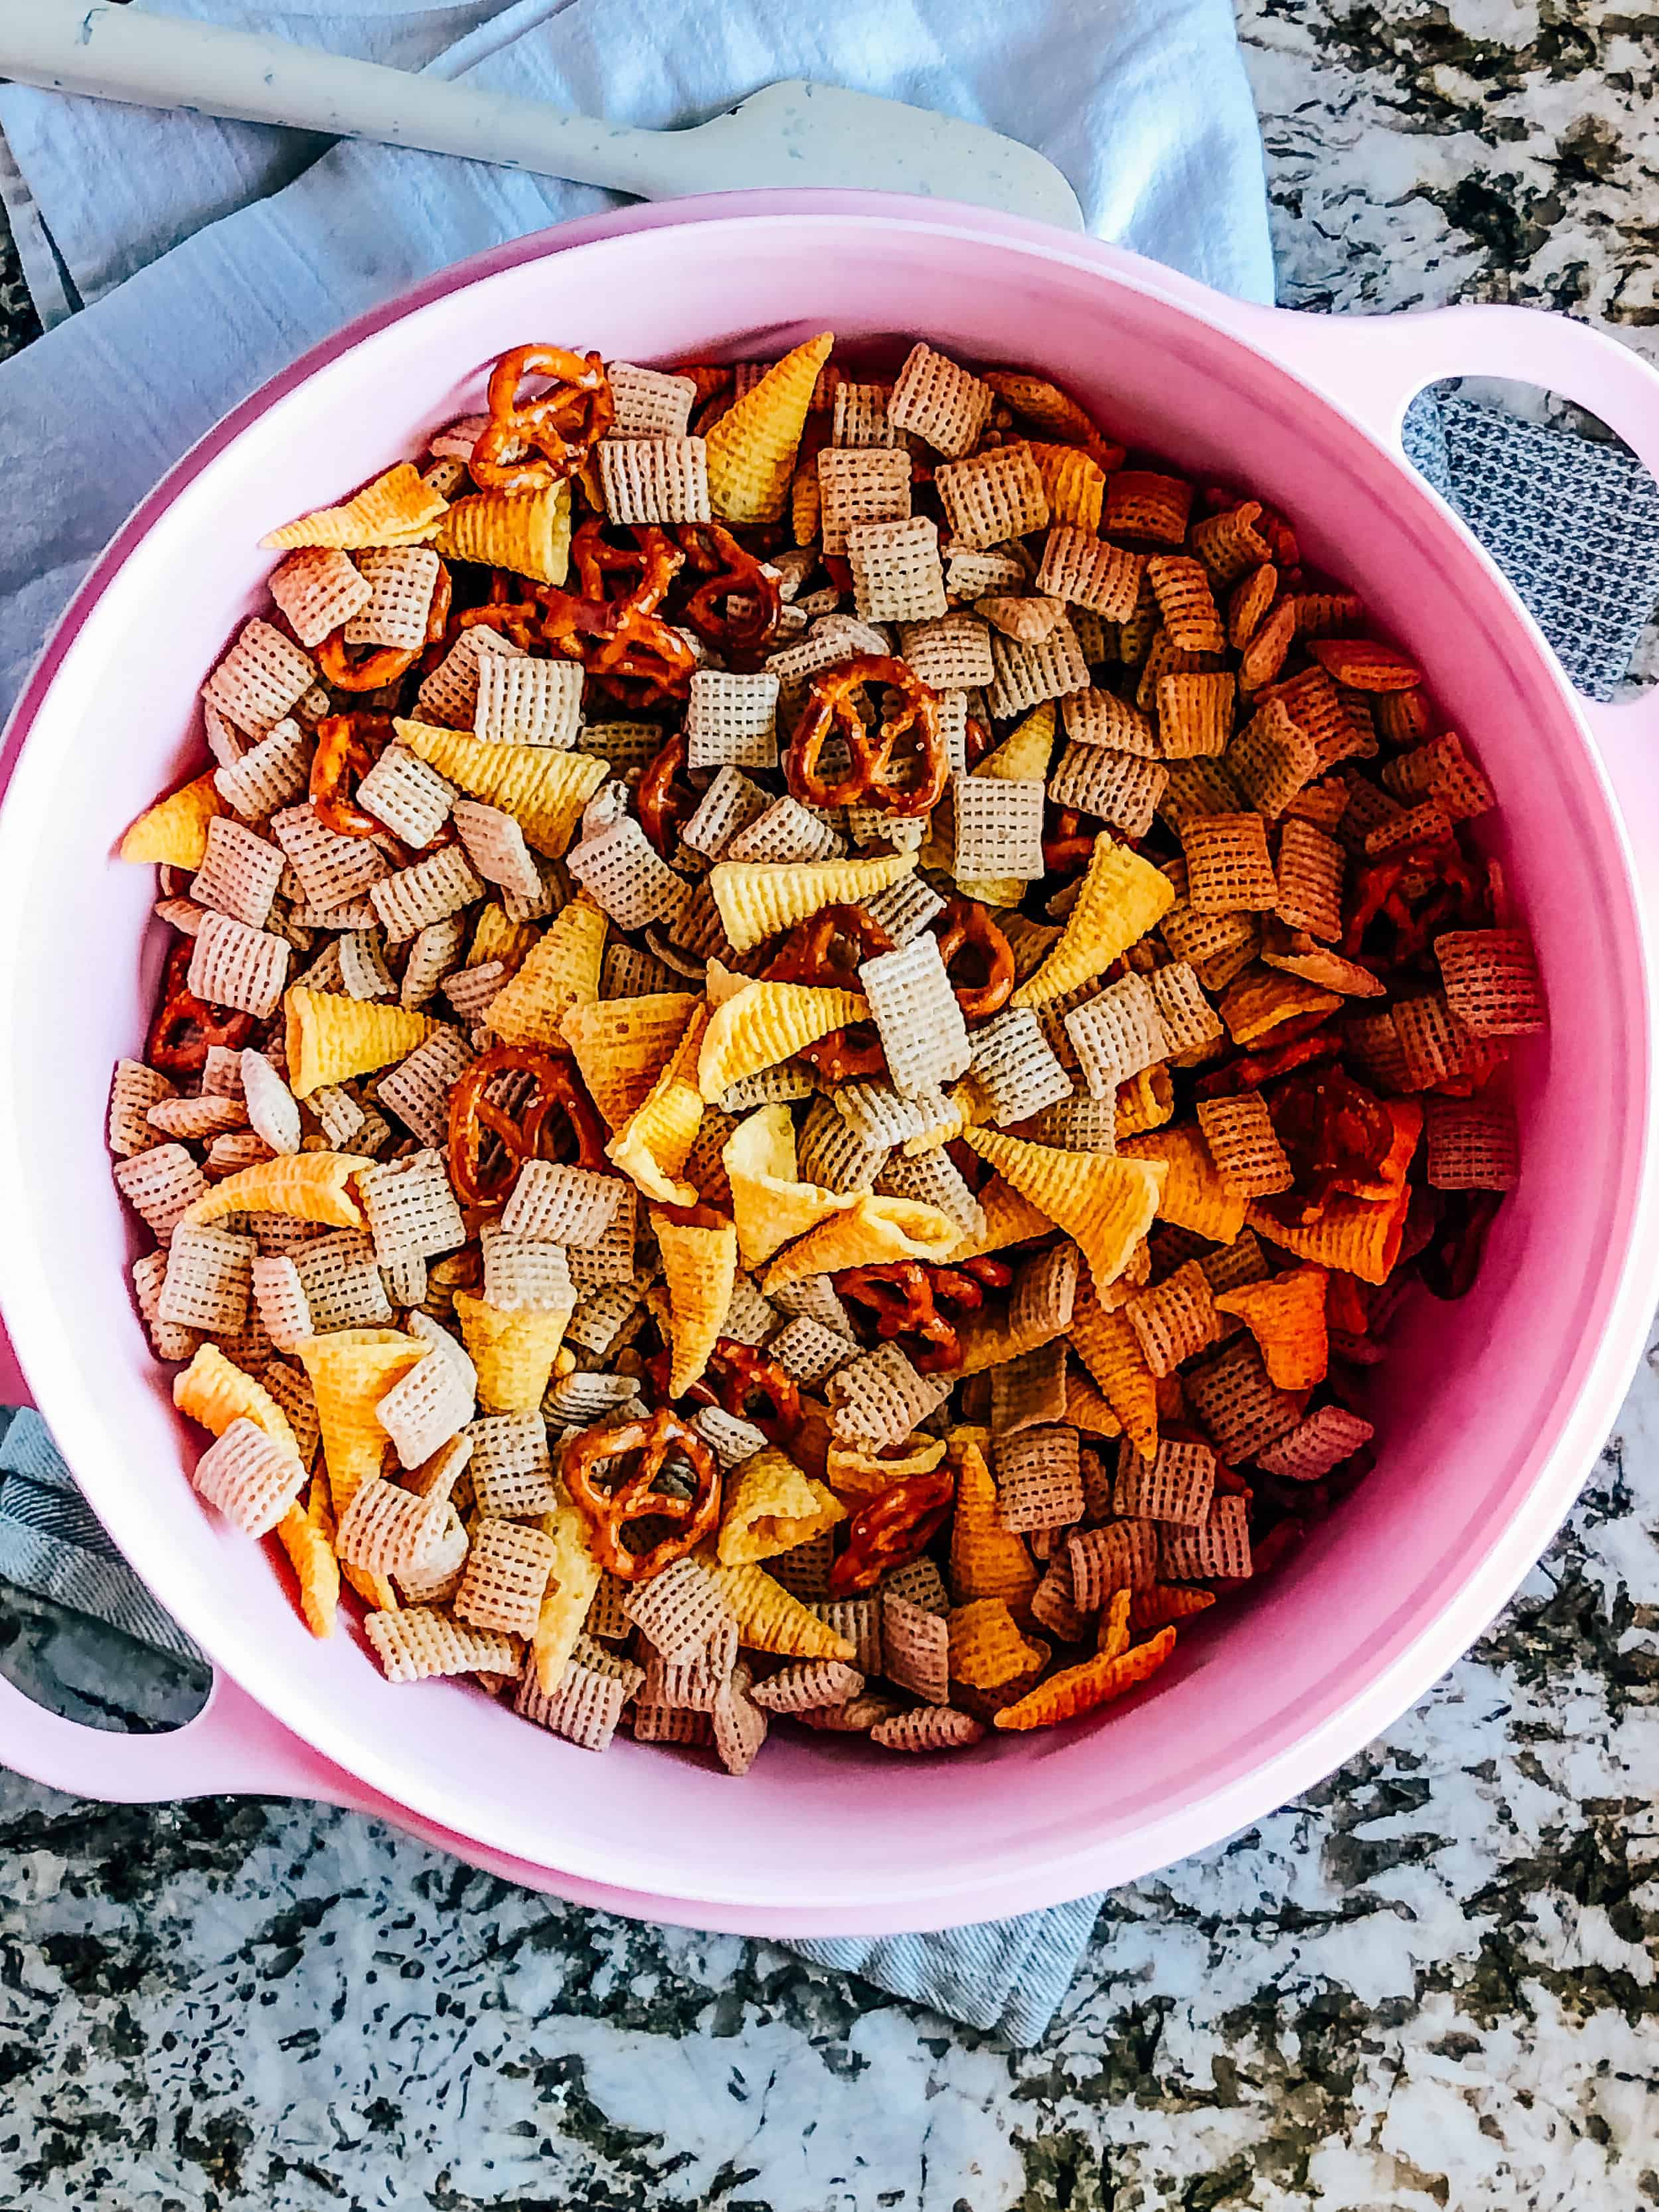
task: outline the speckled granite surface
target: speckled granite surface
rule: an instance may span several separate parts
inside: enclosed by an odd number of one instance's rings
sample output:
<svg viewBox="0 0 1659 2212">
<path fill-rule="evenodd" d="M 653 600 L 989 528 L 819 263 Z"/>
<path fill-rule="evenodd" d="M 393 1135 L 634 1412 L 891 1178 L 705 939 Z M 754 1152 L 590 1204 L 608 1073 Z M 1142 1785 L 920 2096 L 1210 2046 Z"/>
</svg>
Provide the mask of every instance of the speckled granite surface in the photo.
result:
<svg viewBox="0 0 1659 2212">
<path fill-rule="evenodd" d="M 757 1945 L 637 1928 L 505 1889 L 362 1820 L 273 1803 L 128 1811 L 82 1806 L 0 1773 L 0 2212 L 201 2212 L 428 2206 L 435 2212 L 1614 2212 L 1659 2203 L 1659 1905 L 1653 1801 L 1659 1781 L 1659 1379 L 1647 1364 L 1571 1524 L 1491 1637 L 1409 1717 L 1322 1788 L 1230 1844 L 1114 1897 L 1072 1998 L 1042 2048 L 1020 2055 Z M 1375 309 L 1467 295 L 1539 301 L 1606 317 L 1644 350 L 1659 343 L 1659 52 L 1644 13 L 1575 1 L 1247 0 L 1240 11 L 1267 135 L 1285 297 L 1308 307 Z M 0 1665 L 91 1719 L 153 1725 L 191 1707 L 198 1689 L 137 1648 L 0 1592 Z M 30 331 L 0 255 L 0 351 Z"/>
</svg>

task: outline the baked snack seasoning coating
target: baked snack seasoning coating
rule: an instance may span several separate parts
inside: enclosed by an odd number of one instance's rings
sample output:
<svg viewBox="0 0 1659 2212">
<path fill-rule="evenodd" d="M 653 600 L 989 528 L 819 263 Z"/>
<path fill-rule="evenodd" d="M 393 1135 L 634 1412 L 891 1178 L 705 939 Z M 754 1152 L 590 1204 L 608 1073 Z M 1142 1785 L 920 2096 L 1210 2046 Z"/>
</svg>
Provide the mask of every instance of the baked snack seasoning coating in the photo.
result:
<svg viewBox="0 0 1659 2212">
<path fill-rule="evenodd" d="M 343 1580 L 390 1677 L 470 1676 L 534 1723 L 599 1750 L 620 1725 L 747 1771 L 775 1716 L 921 1755 L 1073 1718 L 1136 1689 L 1170 1658 L 1183 1626 L 1278 1565 L 1370 1466 L 1367 1380 L 1402 1294 L 1463 1294 L 1520 1153 L 1504 1060 L 1546 1016 L 1529 940 L 1469 831 L 1493 793 L 1403 650 L 1369 635 L 1363 600 L 1304 565 L 1288 517 L 1124 447 L 1041 374 L 963 365 L 919 343 L 890 377 L 842 367 L 826 333 L 773 363 L 648 368 L 535 344 L 502 357 L 476 414 L 344 501 L 275 531 L 270 608 L 242 627 L 202 692 L 210 767 L 134 824 L 122 856 L 161 866 L 157 914 L 174 936 L 144 1053 L 117 1067 L 107 1126 L 118 1187 L 155 1241 L 132 1269 L 136 1300 L 181 1409 L 211 1435 L 194 1480 L 215 1510 L 286 1553 L 312 1632 L 332 1634 Z"/>
</svg>

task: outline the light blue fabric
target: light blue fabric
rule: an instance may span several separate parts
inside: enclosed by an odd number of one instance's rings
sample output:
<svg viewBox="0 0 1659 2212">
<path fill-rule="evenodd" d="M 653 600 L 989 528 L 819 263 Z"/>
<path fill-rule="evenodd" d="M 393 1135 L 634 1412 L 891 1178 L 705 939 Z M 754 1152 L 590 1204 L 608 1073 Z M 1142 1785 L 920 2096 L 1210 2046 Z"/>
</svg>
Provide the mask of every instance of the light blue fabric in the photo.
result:
<svg viewBox="0 0 1659 2212">
<path fill-rule="evenodd" d="M 797 1941 L 787 1946 L 817 1965 L 860 1976 L 885 1990 L 1024 2046 L 1039 2040 L 1075 1976 L 1103 1899 L 1094 1894 L 1059 1907 L 933 1934 Z M 0 1413 L 0 1579 L 99 1619 L 158 1649 L 207 1663 L 198 1648 L 174 1624 L 121 1558 L 74 1486 L 73 1478 L 38 1413 Z"/>
<path fill-rule="evenodd" d="M 872 1938 L 794 1939 L 787 1947 L 814 1963 L 860 1977 L 909 2002 L 924 2004 L 975 2028 L 995 2032 L 1012 2044 L 1026 2047 L 1040 2040 L 1076 1974 L 1104 1898 L 1098 1893 L 1054 1908 L 938 1933 Z"/>
<path fill-rule="evenodd" d="M 90 559 L 166 469 L 230 406 L 341 323 L 455 258 L 562 219 L 616 204 L 614 195 L 474 164 L 349 143 L 324 152 L 293 134 L 73 99 L 0 85 L 0 119 L 12 157 L 0 169 L 30 283 L 52 329 L 0 369 L 0 448 L 8 482 L 8 527 L 0 541 L 0 714 Z M 663 127 L 698 119 L 781 76 L 805 75 L 895 95 L 1009 131 L 1055 158 L 1078 191 L 1091 229 L 1241 295 L 1271 298 L 1272 277 L 1259 137 L 1226 0 L 659 0 L 456 1 L 436 9 L 362 0 L 307 9 L 216 0 L 167 0 L 179 12 L 286 33 L 304 42 L 416 64 L 626 123 Z"/>
<path fill-rule="evenodd" d="M 1063 1906 L 936 1934 L 800 1941 L 789 1946 L 817 1964 L 869 1979 L 884 1990 L 1024 2045 L 1038 2040 L 1072 1981 L 1102 1900 L 1092 1895 Z M 94 1617 L 157 1649 L 207 1665 L 205 1655 L 179 1629 L 124 1561 L 75 1487 L 73 1478 L 37 1412 L 0 1412 L 0 1579 Z"/>
<path fill-rule="evenodd" d="M 137 1639 L 177 1656 L 207 1663 L 199 1649 L 169 1617 L 123 1559 L 81 1496 L 41 1418 L 33 1409 L 0 1410 L 0 1579 L 118 1626 Z"/>
<path fill-rule="evenodd" d="M 47 335 L 0 368 L 0 462 L 6 470 L 8 524 L 0 543 L 0 714 L 80 577 L 131 507 L 225 410 L 341 323 L 453 259 L 555 222 L 614 204 L 613 195 L 492 168 L 191 116 L 165 116 L 0 84 L 0 185 Z M 781 76 L 805 76 L 896 97 L 1003 130 L 1048 154 L 1073 183 L 1091 229 L 1239 295 L 1270 301 L 1273 290 L 1260 142 L 1227 0 L 336 0 L 332 6 L 161 0 L 170 12 L 273 31 L 307 44 L 477 82 L 623 123 L 662 128 L 696 121 Z M 936 1936 L 799 1944 L 803 1954 L 1023 2045 L 1040 2037 L 1075 1973 L 1100 1900 Z M 36 1416 L 22 1415 L 0 1449 L 0 1573 L 176 1650 L 179 1634 L 100 1538 Z"/>
</svg>

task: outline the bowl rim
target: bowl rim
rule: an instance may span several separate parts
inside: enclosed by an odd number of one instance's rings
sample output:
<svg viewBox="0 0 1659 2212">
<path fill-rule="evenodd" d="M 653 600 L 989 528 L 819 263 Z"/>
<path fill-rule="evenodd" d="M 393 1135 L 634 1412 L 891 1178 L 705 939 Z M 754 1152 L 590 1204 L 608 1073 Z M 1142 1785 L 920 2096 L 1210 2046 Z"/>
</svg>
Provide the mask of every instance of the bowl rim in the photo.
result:
<svg viewBox="0 0 1659 2212">
<path fill-rule="evenodd" d="M 450 265 L 345 325 L 246 398 L 189 450 L 127 518 L 76 590 L 26 681 L 0 747 L 0 774 L 24 759 L 23 805 L 0 811 L 0 872 L 9 838 L 20 836 L 31 782 L 23 750 L 64 661 L 104 593 L 162 514 L 247 428 L 283 398 L 365 341 L 434 301 L 526 264 L 684 223 L 753 225 L 805 218 L 972 239 L 1087 272 L 1158 302 L 1267 365 L 1389 460 L 1429 524 L 1461 539 L 1501 588 L 1534 675 L 1557 694 L 1600 780 L 1607 831 L 1624 863 L 1619 890 L 1640 921 L 1629 841 L 1576 696 L 1528 616 L 1490 560 L 1386 441 L 1270 341 L 1294 316 L 1231 301 L 1124 250 L 979 209 L 878 194 L 799 191 L 727 194 L 625 209 L 545 229 Z M 1244 1771 L 1138 1826 L 1129 1850 L 1122 1838 L 1057 1850 L 1036 1869 L 1027 1862 L 1013 1876 L 975 1874 L 884 1911 L 880 1903 L 830 1907 L 814 1917 L 820 1933 L 913 1926 L 931 1909 L 934 1925 L 1061 1901 L 1212 1844 L 1311 1785 L 1410 1705 L 1478 1635 L 1540 1554 L 1572 1501 L 1646 1335 L 1650 1269 L 1642 1261 L 1659 1245 L 1659 1179 L 1655 1176 L 1652 982 L 1644 973 L 1649 1022 L 1635 1066 L 1645 1071 L 1644 1132 L 1632 1171 L 1628 1236 L 1597 1296 L 1598 1329 L 1556 1437 L 1531 1486 L 1470 1571 L 1425 1625 L 1310 1727 L 1283 1720 L 1280 1747 Z M 223 1670 L 307 1745 L 420 1820 L 465 1841 L 448 1807 L 400 1782 L 396 1760 L 366 1758 L 360 1741 L 343 1742 L 331 1721 L 239 1650 Z M 52 1324 L 37 1328 L 21 1238 L 0 1245 L 0 1300 L 12 1316 L 25 1374 L 48 1370 Z M 655 1917 L 697 1919 L 698 1898 L 618 1887 L 606 1870 L 578 1863 L 567 1878 L 633 1899 Z M 71 1404 L 58 1380 L 49 1390 L 66 1437 L 87 1448 L 100 1433 L 95 1409 Z M 476 1842 L 546 1868 L 555 1888 L 565 1869 L 524 1850 L 524 1838 L 477 1832 Z M 725 1926 L 742 1924 L 742 1901 L 711 1898 Z M 8 1147 L 0 1146 L 0 1189 L 18 1168 Z M 167 1602 L 192 1628 L 189 1592 Z M 775 1925 L 777 1907 L 754 1905 L 755 1922 Z"/>
</svg>

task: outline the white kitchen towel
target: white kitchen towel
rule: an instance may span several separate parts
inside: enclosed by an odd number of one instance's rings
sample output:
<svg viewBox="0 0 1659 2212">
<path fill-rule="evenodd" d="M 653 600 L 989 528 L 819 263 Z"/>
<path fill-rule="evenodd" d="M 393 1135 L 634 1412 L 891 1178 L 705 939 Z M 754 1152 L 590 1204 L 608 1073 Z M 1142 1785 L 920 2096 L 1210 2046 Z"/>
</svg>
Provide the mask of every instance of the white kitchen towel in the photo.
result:
<svg viewBox="0 0 1659 2212">
<path fill-rule="evenodd" d="M 0 368 L 0 452 L 8 484 L 8 526 L 0 542 L 0 715 L 82 572 L 133 505 L 227 409 L 337 325 L 459 257 L 616 202 L 613 195 L 477 165 L 183 115 L 165 116 L 0 84 L 0 184 L 47 334 Z M 1273 289 L 1260 140 L 1226 0 L 660 0 L 647 12 L 631 0 L 458 0 L 447 7 L 357 0 L 309 8 L 222 0 L 167 0 L 174 13 L 276 32 L 310 45 L 476 82 L 624 123 L 659 128 L 698 121 L 778 77 L 805 76 L 893 96 L 1002 129 L 1054 158 L 1078 191 L 1090 229 L 1240 295 L 1270 301 Z M 800 1944 L 802 1953 L 1021 2044 L 1037 2039 L 1070 1984 L 1099 1903 L 1091 1898 L 1054 1911 L 933 1936 Z M 0 1468 L 0 1572 L 155 1638 L 154 1602 L 99 1542 L 38 1418 L 15 1422 Z"/>
<path fill-rule="evenodd" d="M 337 325 L 455 258 L 567 217 L 617 204 L 615 195 L 487 167 L 354 143 L 336 145 L 294 173 L 316 143 L 260 128 L 147 112 L 0 85 L 0 118 L 12 159 L 0 167 L 32 287 L 52 329 L 0 369 L 0 442 L 8 476 L 8 527 L 0 540 L 0 714 L 88 562 L 167 467 L 230 406 Z M 531 0 L 422 9 L 390 0 L 339 0 L 313 10 L 184 0 L 179 10 L 434 70 L 625 123 L 658 127 L 696 121 L 780 76 L 808 76 L 899 97 L 1007 131 L 1054 157 L 1078 190 L 1091 228 L 1227 290 L 1269 300 L 1272 279 L 1259 136 L 1226 0 Z"/>
</svg>

